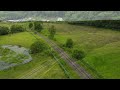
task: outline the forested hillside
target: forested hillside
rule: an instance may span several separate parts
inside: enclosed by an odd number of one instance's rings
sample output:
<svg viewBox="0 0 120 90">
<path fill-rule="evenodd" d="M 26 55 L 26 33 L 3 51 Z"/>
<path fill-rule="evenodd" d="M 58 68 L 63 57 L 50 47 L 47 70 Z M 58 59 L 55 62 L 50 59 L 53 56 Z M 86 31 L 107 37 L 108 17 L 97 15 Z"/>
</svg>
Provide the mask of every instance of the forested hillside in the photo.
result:
<svg viewBox="0 0 120 90">
<path fill-rule="evenodd" d="M 90 20 L 116 20 L 120 19 L 120 12 L 118 11 L 70 11 L 72 12 L 67 12 L 65 16 L 66 18 L 66 20 L 71 21 L 76 21 L 83 20 L 81 21 Z"/>
<path fill-rule="evenodd" d="M 0 20 L 4 20 L 17 19 L 32 18 L 36 20 L 46 19 L 53 20 L 58 20 L 56 19 L 60 17 L 67 21 L 75 21 L 84 20 L 82 21 L 87 20 L 111 20 L 111 19 L 113 20 L 120 19 L 120 11 L 0 11 Z"/>
</svg>

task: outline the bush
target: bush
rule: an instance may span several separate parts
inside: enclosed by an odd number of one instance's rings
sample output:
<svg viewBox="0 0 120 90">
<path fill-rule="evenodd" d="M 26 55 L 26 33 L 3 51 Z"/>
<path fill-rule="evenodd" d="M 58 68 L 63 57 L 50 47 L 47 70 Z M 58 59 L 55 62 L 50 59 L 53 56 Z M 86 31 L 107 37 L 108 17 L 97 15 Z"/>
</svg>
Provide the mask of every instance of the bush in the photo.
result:
<svg viewBox="0 0 120 90">
<path fill-rule="evenodd" d="M 82 59 L 86 56 L 85 55 L 83 51 L 78 51 L 80 50 L 75 49 L 72 54 L 72 58 L 73 57 L 78 60 Z"/>
<path fill-rule="evenodd" d="M 48 29 L 50 30 L 48 30 L 50 34 L 49 37 L 51 39 L 53 39 L 55 34 L 56 34 L 56 30 L 54 26 L 53 25 Z"/>
<path fill-rule="evenodd" d="M 67 39 L 65 46 L 69 48 L 72 48 L 73 46 L 73 40 L 71 39 Z"/>
<path fill-rule="evenodd" d="M 9 28 L 8 27 L 0 26 L 0 35 L 4 35 L 8 34 L 9 30 Z"/>
<path fill-rule="evenodd" d="M 33 23 L 29 23 L 29 29 L 31 29 L 32 31 L 33 27 Z"/>
<path fill-rule="evenodd" d="M 34 30 L 41 32 L 41 31 L 43 28 L 40 22 L 34 22 Z"/>
<path fill-rule="evenodd" d="M 21 27 L 23 26 L 17 25 L 12 25 L 10 29 L 12 34 L 13 33 L 21 32 L 25 31 L 25 28 Z"/>
<path fill-rule="evenodd" d="M 42 51 L 47 50 L 47 45 L 42 41 L 37 41 L 35 42 L 31 45 L 30 50 L 32 54 L 39 53 L 44 52 Z"/>
</svg>

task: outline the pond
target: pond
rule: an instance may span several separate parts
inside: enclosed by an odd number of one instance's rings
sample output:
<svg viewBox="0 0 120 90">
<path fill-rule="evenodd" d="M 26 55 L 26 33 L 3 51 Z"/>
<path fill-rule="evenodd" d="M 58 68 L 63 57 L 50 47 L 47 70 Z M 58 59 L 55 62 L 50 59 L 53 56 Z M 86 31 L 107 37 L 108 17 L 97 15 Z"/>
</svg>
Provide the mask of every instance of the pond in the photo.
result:
<svg viewBox="0 0 120 90">
<path fill-rule="evenodd" d="M 29 53 L 29 49 L 22 47 L 18 46 L 14 45 L 16 46 L 10 45 L 2 45 L 4 46 L 0 46 L 0 70 L 2 70 L 7 69 L 14 66 L 24 64 L 30 62 L 32 59 L 31 55 Z"/>
</svg>

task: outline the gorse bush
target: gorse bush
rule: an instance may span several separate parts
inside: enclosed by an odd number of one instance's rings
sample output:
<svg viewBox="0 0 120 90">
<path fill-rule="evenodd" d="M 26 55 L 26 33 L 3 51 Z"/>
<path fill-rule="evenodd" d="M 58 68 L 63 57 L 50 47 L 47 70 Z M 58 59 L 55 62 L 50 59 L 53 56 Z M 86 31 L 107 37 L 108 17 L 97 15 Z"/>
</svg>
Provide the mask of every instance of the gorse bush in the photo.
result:
<svg viewBox="0 0 120 90">
<path fill-rule="evenodd" d="M 47 45 L 42 41 L 37 41 L 33 43 L 30 48 L 30 52 L 33 54 L 38 53 L 44 52 L 43 51 L 48 49 Z"/>
<path fill-rule="evenodd" d="M 9 33 L 9 28 L 8 27 L 0 26 L 0 35 L 5 35 Z"/>
<path fill-rule="evenodd" d="M 10 29 L 11 33 L 16 33 L 25 31 L 25 27 L 24 29 L 23 26 L 17 25 L 12 25 Z"/>
<path fill-rule="evenodd" d="M 71 48 L 73 47 L 73 40 L 71 39 L 67 39 L 66 43 L 65 44 L 66 47 Z"/>
<path fill-rule="evenodd" d="M 73 49 L 72 57 L 73 57 L 78 60 L 83 59 L 85 56 L 84 52 L 76 49 L 74 51 Z"/>
</svg>

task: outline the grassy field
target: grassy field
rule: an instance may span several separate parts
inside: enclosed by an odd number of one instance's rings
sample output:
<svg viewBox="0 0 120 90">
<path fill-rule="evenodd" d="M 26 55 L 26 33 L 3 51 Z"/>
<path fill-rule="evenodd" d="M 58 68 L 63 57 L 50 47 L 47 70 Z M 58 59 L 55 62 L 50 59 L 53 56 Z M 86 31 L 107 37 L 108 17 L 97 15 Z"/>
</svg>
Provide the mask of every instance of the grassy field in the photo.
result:
<svg viewBox="0 0 120 90">
<path fill-rule="evenodd" d="M 32 79 L 40 78 L 44 79 L 42 78 L 48 79 L 46 78 L 53 79 L 62 79 L 67 78 L 64 72 L 56 61 L 52 58 L 41 53 L 41 54 L 32 55 L 33 60 L 30 62 L 26 64 L 17 66 L 11 68 L 6 70 L 0 71 L 0 78 L 3 79 L 29 79 L 27 78 Z M 27 32 L 21 32 L 23 33 L 19 33 L 11 35 L 0 36 L 0 45 L 20 45 L 24 47 L 29 48 L 31 44 L 35 41 L 37 40 L 32 36 L 32 35 Z M 38 38 L 40 37 L 35 36 Z"/>
<path fill-rule="evenodd" d="M 68 38 L 72 38 L 74 42 L 74 48 L 70 49 L 64 48 L 71 56 L 73 50 L 76 49 L 81 50 L 85 52 L 85 58 L 83 58 L 83 61 L 87 63 L 89 65 L 101 75 L 105 78 L 109 79 L 110 78 L 114 79 L 115 78 L 120 78 L 120 54 L 119 56 L 120 50 L 120 32 L 111 30 L 109 29 L 98 28 L 86 26 L 71 25 L 64 23 L 58 24 L 60 23 L 43 23 L 44 27 L 45 27 L 41 34 L 48 36 L 48 33 L 49 35 L 47 28 L 52 25 L 54 25 L 56 28 L 57 32 L 55 36 L 55 41 L 58 45 L 62 46 L 66 41 Z M 49 57 L 42 53 L 40 54 L 32 55 L 33 60 L 27 64 L 16 66 L 7 70 L 0 71 L 0 77 L 1 79 L 5 78 L 6 79 L 17 78 L 21 79 L 26 78 L 34 79 L 38 78 L 42 78 L 48 79 L 46 78 L 57 79 L 66 79 L 67 77 L 62 69 L 56 60 L 50 57 Z M 30 48 L 31 44 L 36 41 L 36 38 L 31 35 L 30 33 L 26 32 L 20 32 L 22 33 L 18 33 L 10 35 L 0 36 L 0 45 L 19 45 L 28 48 Z M 79 78 L 71 68 L 62 60 L 61 61 L 65 67 L 69 72 L 72 78 Z M 0 25 L 9 27 L 14 24 L 19 24 L 17 23 L 8 23 L 4 22 L 6 23 L 0 23 Z M 26 23 L 18 23 L 26 28 L 28 28 L 28 24 Z M 77 63 L 81 64 L 81 60 L 78 60 Z M 94 73 L 88 70 L 92 75 Z M 35 37 L 39 38 L 41 41 L 41 38 L 37 36 Z"/>
<path fill-rule="evenodd" d="M 82 59 L 97 71 L 97 72 L 105 78 L 120 78 L 120 54 L 120 32 L 111 30 L 109 29 L 98 28 L 86 26 L 71 25 L 63 23 L 63 24 L 48 23 L 44 23 L 44 26 L 47 27 L 53 25 L 56 27 L 57 31 L 57 33 L 55 37 L 56 41 L 59 45 L 63 45 L 67 39 L 68 38 L 72 38 L 74 42 L 74 48 L 68 51 L 71 55 L 72 50 L 76 48 L 85 52 L 86 55 L 84 59 Z M 45 28 L 42 32 L 43 34 L 47 36 L 48 34 L 47 28 Z M 78 62 L 78 63 L 82 63 L 81 62 L 80 60 L 76 62 Z M 66 48 L 65 50 L 67 50 Z"/>
</svg>

